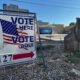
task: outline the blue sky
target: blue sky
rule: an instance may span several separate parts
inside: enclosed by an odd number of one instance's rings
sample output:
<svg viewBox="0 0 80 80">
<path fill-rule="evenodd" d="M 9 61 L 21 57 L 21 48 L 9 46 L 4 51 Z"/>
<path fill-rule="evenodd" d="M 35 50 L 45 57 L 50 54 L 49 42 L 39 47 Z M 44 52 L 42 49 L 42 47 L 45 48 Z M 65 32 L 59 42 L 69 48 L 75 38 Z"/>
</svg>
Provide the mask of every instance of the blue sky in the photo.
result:
<svg viewBox="0 0 80 80">
<path fill-rule="evenodd" d="M 80 17 L 80 0 L 19 0 L 22 1 L 26 1 L 24 2 L 19 2 L 16 0 L 17 1 L 11 0 L 0 0 L 0 7 L 2 10 L 2 5 L 3 3 L 6 4 L 4 3 L 9 4 L 15 4 L 19 5 L 20 8 L 28 9 L 32 12 L 35 12 L 37 15 L 37 19 L 40 20 L 45 21 L 51 23 L 62 24 L 67 25 L 71 22 L 75 22 L 76 21 L 76 17 Z M 31 4 L 31 3 L 28 2 L 34 2 Z M 38 4 L 33 4 L 34 3 L 36 3 Z"/>
</svg>

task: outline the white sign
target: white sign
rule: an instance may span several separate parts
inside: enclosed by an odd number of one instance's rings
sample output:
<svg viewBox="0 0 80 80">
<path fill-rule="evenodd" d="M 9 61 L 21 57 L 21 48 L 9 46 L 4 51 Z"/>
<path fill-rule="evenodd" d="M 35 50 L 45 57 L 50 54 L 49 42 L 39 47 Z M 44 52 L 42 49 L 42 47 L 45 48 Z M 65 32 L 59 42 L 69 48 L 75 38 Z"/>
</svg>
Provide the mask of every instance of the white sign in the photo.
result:
<svg viewBox="0 0 80 80">
<path fill-rule="evenodd" d="M 33 16 L 17 16 L 13 15 L 15 16 L 7 15 L 0 15 L 0 65 L 4 65 L 16 63 L 27 61 L 34 60 L 36 57 L 35 40 L 35 20 Z"/>
</svg>

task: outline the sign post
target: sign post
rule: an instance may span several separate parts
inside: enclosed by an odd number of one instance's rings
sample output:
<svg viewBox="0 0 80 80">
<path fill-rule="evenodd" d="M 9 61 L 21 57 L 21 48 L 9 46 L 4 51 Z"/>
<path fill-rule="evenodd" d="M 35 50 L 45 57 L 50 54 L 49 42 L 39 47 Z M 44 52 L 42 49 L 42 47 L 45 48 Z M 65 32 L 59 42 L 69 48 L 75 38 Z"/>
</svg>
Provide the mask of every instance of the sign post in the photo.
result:
<svg viewBox="0 0 80 80">
<path fill-rule="evenodd" d="M 43 63 L 44 70 L 46 70 L 46 67 L 44 54 L 41 41 L 40 34 L 41 34 L 39 28 L 37 24 L 37 29 L 39 40 L 40 51 L 41 53 L 38 58 L 39 58 L 40 61 L 39 61 L 42 65 Z"/>
<path fill-rule="evenodd" d="M 39 59 L 42 64 L 43 64 L 44 70 L 46 70 L 46 69 L 47 65 L 46 67 L 45 56 L 43 50 L 43 48 L 41 40 L 40 34 L 52 34 L 52 28 L 42 28 L 44 27 L 40 28 L 38 26 L 38 30 L 39 42 L 40 50 L 41 54 L 39 55 Z"/>
<path fill-rule="evenodd" d="M 35 41 L 36 43 L 35 39 L 36 41 L 35 36 L 35 26 L 36 22 L 35 24 L 36 21 L 35 16 L 28 15 L 22 16 L 24 15 L 15 15 L 7 14 L 9 15 L 3 14 L 1 14 L 0 17 L 0 42 L 1 40 L 0 45 L 0 65 L 7 65 L 15 63 L 18 63 L 30 61 L 35 59 L 36 57 L 36 50 L 35 45 L 36 47 Z"/>
</svg>

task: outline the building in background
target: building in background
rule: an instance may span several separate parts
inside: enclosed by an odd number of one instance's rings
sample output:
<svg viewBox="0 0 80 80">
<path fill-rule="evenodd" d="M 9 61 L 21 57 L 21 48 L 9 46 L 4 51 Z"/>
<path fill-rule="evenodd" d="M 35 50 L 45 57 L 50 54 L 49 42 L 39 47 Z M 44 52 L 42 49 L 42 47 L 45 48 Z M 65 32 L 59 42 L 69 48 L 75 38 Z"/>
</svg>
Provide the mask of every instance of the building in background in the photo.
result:
<svg viewBox="0 0 80 80">
<path fill-rule="evenodd" d="M 64 25 L 62 24 L 49 24 L 48 22 L 38 21 L 38 27 L 41 28 L 52 28 L 52 34 L 62 34 L 64 30 Z"/>
<path fill-rule="evenodd" d="M 3 4 L 3 10 L 9 10 L 9 11 L 26 12 L 26 15 L 29 11 L 28 9 L 21 9 L 21 8 L 20 9 L 18 5 L 15 5 L 15 4 L 10 4 L 8 5 L 8 4 Z M 9 14 L 10 13 L 10 14 L 13 14 L 13 12 L 6 12 L 6 11 L 4 11 L 3 13 L 6 13 L 7 14 L 7 13 Z M 23 13 L 19 13 L 19 14 L 23 14 Z M 15 14 L 18 14 L 18 13 L 15 13 Z M 25 14 L 25 13 L 24 14 Z"/>
<path fill-rule="evenodd" d="M 64 28 L 64 24 L 52 24 L 52 28 L 53 28 L 56 34 L 63 34 Z"/>
<path fill-rule="evenodd" d="M 66 36 L 67 34 L 63 34 L 63 31 L 64 31 L 64 25 L 63 24 L 49 24 L 48 22 L 39 21 L 37 22 L 38 23 L 38 26 L 41 32 L 42 31 L 42 32 L 44 31 L 46 34 L 43 33 L 43 34 L 40 34 L 41 39 L 43 39 L 43 40 L 54 40 L 54 41 L 63 41 L 65 36 Z M 48 34 L 48 33 L 50 33 Z M 44 29 L 45 29 L 45 30 Z M 47 32 L 47 33 L 46 32 Z"/>
</svg>

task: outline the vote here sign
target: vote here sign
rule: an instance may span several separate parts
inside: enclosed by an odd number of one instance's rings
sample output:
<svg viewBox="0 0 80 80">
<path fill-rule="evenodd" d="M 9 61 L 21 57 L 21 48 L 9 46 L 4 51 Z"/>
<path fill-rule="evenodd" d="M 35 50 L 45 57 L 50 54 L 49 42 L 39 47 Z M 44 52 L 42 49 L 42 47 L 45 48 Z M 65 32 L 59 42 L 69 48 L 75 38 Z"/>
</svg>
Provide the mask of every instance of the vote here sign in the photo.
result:
<svg viewBox="0 0 80 80">
<path fill-rule="evenodd" d="M 4 65 L 16 63 L 28 61 L 33 60 L 36 58 L 36 54 L 35 43 L 35 23 L 36 25 L 35 21 L 36 22 L 34 17 L 32 16 L 20 16 L 10 15 L 6 15 L 2 14 L 4 15 L 0 15 L 0 65 Z"/>
</svg>

